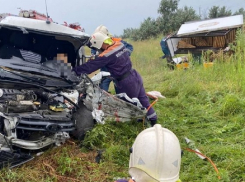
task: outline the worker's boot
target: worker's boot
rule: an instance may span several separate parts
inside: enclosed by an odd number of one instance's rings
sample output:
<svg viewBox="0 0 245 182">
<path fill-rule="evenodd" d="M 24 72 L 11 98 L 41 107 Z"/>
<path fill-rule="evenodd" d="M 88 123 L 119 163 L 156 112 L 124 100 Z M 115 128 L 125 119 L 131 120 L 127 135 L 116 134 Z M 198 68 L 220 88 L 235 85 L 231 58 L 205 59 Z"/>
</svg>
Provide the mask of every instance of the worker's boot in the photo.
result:
<svg viewBox="0 0 245 182">
<path fill-rule="evenodd" d="M 167 62 L 167 66 L 171 69 L 169 70 L 174 70 L 175 66 L 175 65 L 174 61 L 173 61 L 171 56 L 169 55 L 170 56 L 166 56 Z"/>
</svg>

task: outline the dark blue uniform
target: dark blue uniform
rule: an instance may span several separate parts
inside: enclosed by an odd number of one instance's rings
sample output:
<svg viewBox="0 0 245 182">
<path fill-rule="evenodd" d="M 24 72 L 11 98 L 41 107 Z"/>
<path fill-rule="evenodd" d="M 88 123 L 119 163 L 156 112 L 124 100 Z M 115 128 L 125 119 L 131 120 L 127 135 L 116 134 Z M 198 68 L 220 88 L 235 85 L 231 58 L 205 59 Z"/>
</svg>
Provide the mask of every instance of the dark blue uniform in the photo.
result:
<svg viewBox="0 0 245 182">
<path fill-rule="evenodd" d="M 106 50 L 100 54 L 97 58 L 75 68 L 74 67 L 74 71 L 79 75 L 84 73 L 89 74 L 103 67 L 106 67 L 115 81 L 117 89 L 117 93 L 125 93 L 131 98 L 138 98 L 143 107 L 148 108 L 150 104 L 149 100 L 145 92 L 142 79 L 138 72 L 132 68 L 132 64 L 128 52 L 123 43 L 119 42 L 113 42 L 115 43 Z M 157 116 L 153 108 L 150 108 L 147 114 L 147 118 L 153 123 L 157 120 Z"/>
</svg>

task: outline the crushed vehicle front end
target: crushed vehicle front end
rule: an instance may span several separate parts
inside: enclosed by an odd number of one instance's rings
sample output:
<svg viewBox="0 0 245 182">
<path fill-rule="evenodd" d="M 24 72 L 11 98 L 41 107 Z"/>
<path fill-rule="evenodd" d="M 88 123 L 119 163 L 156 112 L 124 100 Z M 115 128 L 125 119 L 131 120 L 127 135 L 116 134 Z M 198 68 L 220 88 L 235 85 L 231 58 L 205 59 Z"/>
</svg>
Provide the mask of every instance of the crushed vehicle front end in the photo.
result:
<svg viewBox="0 0 245 182">
<path fill-rule="evenodd" d="M 70 133 L 75 130 L 76 120 L 73 116 L 74 112 L 78 109 L 79 94 L 75 87 L 81 80 L 71 72 L 71 67 L 78 65 L 80 60 L 78 54 L 80 47 L 85 45 L 89 38 L 87 34 L 52 22 L 46 23 L 45 21 L 29 19 L 11 16 L 7 16 L 0 20 L 0 168 L 8 165 L 15 166 L 31 159 L 32 157 L 20 152 L 22 150 L 39 150 L 54 144 L 59 145 L 63 143 L 70 137 Z M 66 57 L 59 60 L 58 55 L 60 54 Z M 15 151 L 19 151 L 18 155 Z"/>
<path fill-rule="evenodd" d="M 108 93 L 100 89 L 98 84 L 90 79 L 86 74 L 79 77 L 72 72 L 72 68 L 81 64 L 80 50 L 88 41 L 90 36 L 80 31 L 48 21 L 38 20 L 14 16 L 7 16 L 0 19 L 0 168 L 7 166 L 14 167 L 32 159 L 32 155 L 24 153 L 22 151 L 38 151 L 53 145 L 60 145 L 70 138 L 71 135 L 78 139 L 83 139 L 86 132 L 94 126 L 95 120 L 98 122 L 108 120 L 113 120 L 119 122 L 131 121 L 135 119 L 142 118 L 146 115 L 146 108 L 137 105 L 137 102 L 131 102 Z"/>
</svg>

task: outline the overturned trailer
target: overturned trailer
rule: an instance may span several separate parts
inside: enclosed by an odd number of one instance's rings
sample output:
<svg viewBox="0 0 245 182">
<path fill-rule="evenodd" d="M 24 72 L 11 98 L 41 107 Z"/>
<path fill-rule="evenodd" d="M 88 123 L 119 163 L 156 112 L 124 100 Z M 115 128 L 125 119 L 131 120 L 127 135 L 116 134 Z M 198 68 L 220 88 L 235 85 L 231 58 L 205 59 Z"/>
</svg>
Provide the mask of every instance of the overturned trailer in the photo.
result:
<svg viewBox="0 0 245 182">
<path fill-rule="evenodd" d="M 191 22 L 187 22 L 181 25 L 181 26 L 177 33 L 173 35 L 168 38 L 167 43 L 169 49 L 172 57 L 176 54 L 185 54 L 189 53 L 196 54 L 200 54 L 204 51 L 210 50 L 217 51 L 221 49 L 225 49 L 229 44 L 235 41 L 237 31 L 243 26 L 243 15 L 232 16 L 212 19 Z"/>
</svg>

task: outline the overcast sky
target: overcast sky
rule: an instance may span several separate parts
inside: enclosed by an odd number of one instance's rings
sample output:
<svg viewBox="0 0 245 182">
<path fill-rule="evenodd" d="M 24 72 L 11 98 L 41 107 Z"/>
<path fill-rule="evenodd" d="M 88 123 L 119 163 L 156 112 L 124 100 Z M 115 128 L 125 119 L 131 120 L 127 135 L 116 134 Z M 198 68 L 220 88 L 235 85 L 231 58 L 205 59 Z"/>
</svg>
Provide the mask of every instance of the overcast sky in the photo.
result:
<svg viewBox="0 0 245 182">
<path fill-rule="evenodd" d="M 123 34 L 123 29 L 130 28 L 139 28 L 141 23 L 148 17 L 156 18 L 160 15 L 157 12 L 161 0 L 46 0 L 47 4 L 48 13 L 55 22 L 62 23 L 65 21 L 68 23 L 72 23 L 77 22 L 85 29 L 86 33 L 90 34 L 94 31 L 96 27 L 102 24 L 106 26 L 112 34 L 121 35 Z M 245 0 L 198 0 L 180 0 L 179 4 L 179 8 L 186 6 L 190 6 L 194 8 L 198 14 L 208 13 L 208 9 L 215 5 L 218 6 L 225 6 L 233 11 L 233 12 L 237 10 L 242 7 L 245 9 Z M 0 13 L 6 13 L 19 14 L 19 8 L 24 10 L 28 10 L 32 9 L 42 13 L 46 14 L 45 0 L 0 0 Z"/>
</svg>

